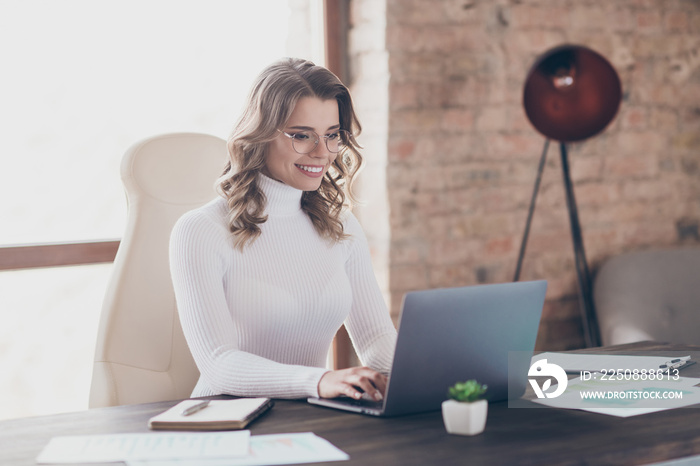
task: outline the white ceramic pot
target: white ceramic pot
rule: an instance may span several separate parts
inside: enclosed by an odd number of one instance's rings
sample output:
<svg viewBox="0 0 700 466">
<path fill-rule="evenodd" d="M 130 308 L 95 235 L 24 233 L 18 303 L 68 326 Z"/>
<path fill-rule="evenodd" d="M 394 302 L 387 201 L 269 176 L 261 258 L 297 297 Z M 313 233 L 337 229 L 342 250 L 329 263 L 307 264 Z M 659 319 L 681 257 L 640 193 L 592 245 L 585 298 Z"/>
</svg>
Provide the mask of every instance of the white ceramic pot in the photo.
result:
<svg viewBox="0 0 700 466">
<path fill-rule="evenodd" d="M 462 435 L 476 435 L 484 431 L 487 416 L 488 408 L 488 402 L 484 399 L 473 402 L 461 402 L 452 399 L 442 402 L 442 413 L 445 426 L 448 433 Z"/>
</svg>

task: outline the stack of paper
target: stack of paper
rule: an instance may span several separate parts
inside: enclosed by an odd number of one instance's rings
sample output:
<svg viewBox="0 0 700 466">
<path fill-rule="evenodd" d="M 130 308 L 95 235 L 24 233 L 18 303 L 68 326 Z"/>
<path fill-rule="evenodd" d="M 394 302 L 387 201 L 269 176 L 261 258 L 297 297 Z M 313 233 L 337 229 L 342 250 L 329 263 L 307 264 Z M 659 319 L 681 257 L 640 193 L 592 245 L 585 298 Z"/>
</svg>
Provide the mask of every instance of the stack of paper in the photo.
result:
<svg viewBox="0 0 700 466">
<path fill-rule="evenodd" d="M 575 409 L 622 417 L 626 417 L 700 404 L 700 390 L 697 386 L 700 379 L 680 376 L 680 368 L 694 364 L 687 355 L 659 356 L 597 355 L 591 354 L 543 353 L 532 357 L 532 366 L 529 374 L 530 384 L 539 386 L 539 382 L 534 379 L 538 376 L 536 362 L 546 360 L 545 364 L 539 367 L 548 367 L 559 366 L 562 377 L 567 373 L 577 373 L 579 377 L 566 380 L 560 384 L 543 383 L 542 388 L 533 401 L 539 404 L 556 408 Z M 555 369 L 550 373 L 543 373 L 542 376 L 555 376 Z M 669 372 L 668 367 L 677 367 Z"/>
</svg>

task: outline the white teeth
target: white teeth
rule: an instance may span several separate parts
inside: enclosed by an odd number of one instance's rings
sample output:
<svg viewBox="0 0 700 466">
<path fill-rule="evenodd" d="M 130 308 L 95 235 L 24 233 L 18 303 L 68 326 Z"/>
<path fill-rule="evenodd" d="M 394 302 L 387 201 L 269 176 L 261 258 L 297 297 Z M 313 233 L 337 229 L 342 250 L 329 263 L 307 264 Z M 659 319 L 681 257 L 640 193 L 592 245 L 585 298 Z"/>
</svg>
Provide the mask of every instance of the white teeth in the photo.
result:
<svg viewBox="0 0 700 466">
<path fill-rule="evenodd" d="M 313 167 L 300 165 L 296 165 L 300 168 L 306 171 L 313 173 L 318 173 L 322 171 L 322 167 Z"/>
</svg>

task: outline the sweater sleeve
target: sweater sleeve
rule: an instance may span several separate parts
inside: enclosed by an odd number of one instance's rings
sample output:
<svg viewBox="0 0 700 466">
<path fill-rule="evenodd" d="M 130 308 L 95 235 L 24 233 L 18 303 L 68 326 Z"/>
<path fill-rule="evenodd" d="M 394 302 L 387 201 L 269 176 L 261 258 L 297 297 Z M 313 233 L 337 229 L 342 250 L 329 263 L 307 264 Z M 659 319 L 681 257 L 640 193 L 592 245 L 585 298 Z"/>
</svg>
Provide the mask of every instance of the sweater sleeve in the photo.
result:
<svg viewBox="0 0 700 466">
<path fill-rule="evenodd" d="M 347 233 L 351 235 L 346 266 L 346 272 L 350 281 L 352 292 L 352 306 L 345 324 L 354 346 L 362 364 L 384 373 L 388 373 L 391 368 L 397 335 L 396 330 L 391 319 L 373 270 L 367 239 L 357 219 L 350 213 L 347 218 L 345 226 Z"/>
<path fill-rule="evenodd" d="M 318 381 L 327 370 L 323 368 L 283 364 L 240 350 L 231 314 L 225 297 L 224 286 L 224 274 L 226 270 L 226 253 L 231 254 L 230 235 L 224 226 L 202 212 L 194 211 L 182 217 L 176 224 L 172 232 L 170 242 L 170 268 L 180 320 L 189 347 L 201 375 L 200 384 L 204 383 L 214 394 L 226 394 L 238 396 L 261 396 L 277 398 L 304 398 L 310 396 L 318 396 Z"/>
</svg>

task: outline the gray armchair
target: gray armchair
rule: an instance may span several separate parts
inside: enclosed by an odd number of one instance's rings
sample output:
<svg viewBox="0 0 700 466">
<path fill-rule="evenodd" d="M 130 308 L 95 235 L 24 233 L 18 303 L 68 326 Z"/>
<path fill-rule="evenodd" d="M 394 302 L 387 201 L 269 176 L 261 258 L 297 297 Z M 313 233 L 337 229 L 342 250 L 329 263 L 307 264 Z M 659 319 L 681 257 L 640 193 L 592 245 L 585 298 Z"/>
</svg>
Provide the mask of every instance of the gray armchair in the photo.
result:
<svg viewBox="0 0 700 466">
<path fill-rule="evenodd" d="M 603 264 L 595 278 L 593 287 L 596 310 L 603 345 L 613 345 L 645 340 L 652 340 L 676 343 L 700 344 L 700 248 L 683 248 L 670 250 L 657 250 L 628 253 L 613 257 Z"/>
</svg>

